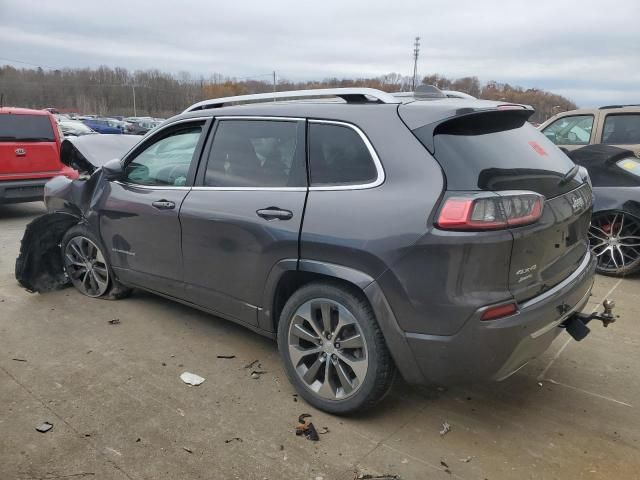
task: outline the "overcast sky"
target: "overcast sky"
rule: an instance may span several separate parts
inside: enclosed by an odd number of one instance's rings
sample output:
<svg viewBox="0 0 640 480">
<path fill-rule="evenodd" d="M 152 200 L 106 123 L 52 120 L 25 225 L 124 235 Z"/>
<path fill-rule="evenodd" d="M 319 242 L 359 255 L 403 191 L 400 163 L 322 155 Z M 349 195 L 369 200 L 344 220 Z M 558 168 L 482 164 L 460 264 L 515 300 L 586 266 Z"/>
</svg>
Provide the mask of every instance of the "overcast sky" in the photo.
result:
<svg viewBox="0 0 640 480">
<path fill-rule="evenodd" d="M 47 67 L 123 66 L 132 69 L 156 68 L 172 72 L 187 71 L 195 75 L 219 73 L 231 76 L 264 78 L 275 69 L 281 77 L 293 80 L 318 79 L 330 76 L 347 77 L 374 76 L 391 72 L 412 74 L 412 38 L 420 35 L 422 45 L 418 69 L 420 75 L 439 73 L 450 77 L 477 76 L 483 81 L 494 80 L 530 87 L 544 88 L 569 97 L 583 107 L 612 103 L 640 103 L 640 0 L 481 0 L 435 1 L 427 0 L 382 1 L 316 0 L 209 1 L 61 0 L 0 0 L 0 63 L 26 66 L 5 59 L 17 60 Z"/>
</svg>

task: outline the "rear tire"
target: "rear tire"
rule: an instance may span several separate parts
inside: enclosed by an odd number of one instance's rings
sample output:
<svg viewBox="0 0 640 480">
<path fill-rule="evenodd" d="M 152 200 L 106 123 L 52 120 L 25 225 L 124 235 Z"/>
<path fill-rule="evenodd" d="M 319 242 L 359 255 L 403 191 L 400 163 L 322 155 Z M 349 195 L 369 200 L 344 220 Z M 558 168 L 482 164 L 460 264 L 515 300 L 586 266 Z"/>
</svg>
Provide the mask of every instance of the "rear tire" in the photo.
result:
<svg viewBox="0 0 640 480">
<path fill-rule="evenodd" d="M 383 335 L 368 301 L 357 289 L 333 282 L 314 282 L 299 289 L 290 297 L 283 308 L 278 326 L 278 345 L 288 378 L 302 397 L 316 408 L 334 414 L 346 414 L 365 410 L 375 405 L 389 392 L 396 374 L 396 370 L 386 345 Z"/>
<path fill-rule="evenodd" d="M 98 238 L 83 225 L 75 225 L 64 234 L 61 244 L 62 257 L 65 272 L 76 289 L 86 296 L 110 300 L 115 300 L 127 297 L 132 290 L 120 284 L 116 279 L 104 253 L 104 248 Z"/>
<path fill-rule="evenodd" d="M 590 249 L 597 259 L 597 272 L 601 274 L 618 277 L 623 277 L 634 273 L 640 270 L 640 220 L 626 213 L 619 211 L 610 211 L 606 212 L 600 212 L 593 215 L 589 229 L 589 235 Z"/>
</svg>

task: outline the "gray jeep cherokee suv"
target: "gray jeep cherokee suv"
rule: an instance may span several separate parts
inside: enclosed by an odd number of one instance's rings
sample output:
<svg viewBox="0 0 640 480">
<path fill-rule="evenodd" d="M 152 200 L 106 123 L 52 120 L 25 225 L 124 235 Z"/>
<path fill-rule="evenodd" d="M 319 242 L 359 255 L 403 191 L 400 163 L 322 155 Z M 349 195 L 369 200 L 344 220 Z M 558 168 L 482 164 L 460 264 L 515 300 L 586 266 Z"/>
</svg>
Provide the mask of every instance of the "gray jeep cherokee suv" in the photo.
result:
<svg viewBox="0 0 640 480">
<path fill-rule="evenodd" d="M 372 89 L 338 89 L 258 95 L 212 100 L 196 104 L 151 132 L 116 161 L 99 154 L 108 138 L 79 137 L 63 144 L 63 160 L 84 173 L 76 182 L 60 177 L 46 185 L 47 213 L 28 226 L 16 267 L 17 279 L 30 291 L 47 291 L 70 282 L 86 296 L 108 298 L 124 297 L 132 287 L 144 289 L 228 319 L 277 340 L 287 375 L 302 397 L 317 408 L 334 413 L 346 413 L 372 406 L 387 393 L 398 370 L 409 383 L 445 383 L 483 379 L 502 380 L 544 351 L 589 299 L 595 264 L 586 239 L 593 199 L 587 176 L 528 122 L 531 107 L 468 99 L 426 99 L 400 98 Z M 314 101 L 289 101 L 306 95 Z M 103 142 L 92 154 L 92 143 Z"/>
</svg>

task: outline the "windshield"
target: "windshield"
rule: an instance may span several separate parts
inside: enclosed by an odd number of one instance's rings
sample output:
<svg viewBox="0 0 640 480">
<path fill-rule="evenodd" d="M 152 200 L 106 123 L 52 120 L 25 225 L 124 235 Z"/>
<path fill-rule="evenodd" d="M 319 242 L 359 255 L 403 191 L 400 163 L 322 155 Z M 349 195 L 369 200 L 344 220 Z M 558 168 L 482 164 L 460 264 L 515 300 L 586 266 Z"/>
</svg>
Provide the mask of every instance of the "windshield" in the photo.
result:
<svg viewBox="0 0 640 480">
<path fill-rule="evenodd" d="M 47 115 L 0 114 L 0 142 L 31 141 L 46 141 L 51 142 L 55 141 L 54 134 L 50 120 Z"/>
</svg>

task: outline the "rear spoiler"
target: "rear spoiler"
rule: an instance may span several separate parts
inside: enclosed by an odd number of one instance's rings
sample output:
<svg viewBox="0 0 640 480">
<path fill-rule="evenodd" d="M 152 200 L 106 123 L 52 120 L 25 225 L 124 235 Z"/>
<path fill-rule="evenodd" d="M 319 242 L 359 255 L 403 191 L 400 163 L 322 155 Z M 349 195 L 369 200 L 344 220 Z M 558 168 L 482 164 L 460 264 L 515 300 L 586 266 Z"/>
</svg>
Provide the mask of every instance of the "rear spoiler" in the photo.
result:
<svg viewBox="0 0 640 480">
<path fill-rule="evenodd" d="M 462 108 L 455 111 L 454 115 L 412 130 L 414 133 L 420 132 L 421 141 L 431 154 L 434 154 L 434 137 L 438 134 L 463 135 L 475 135 L 491 133 L 520 127 L 530 118 L 534 111 L 531 107 L 525 105 L 509 104 L 503 104 L 491 109 L 482 109 Z"/>
</svg>

